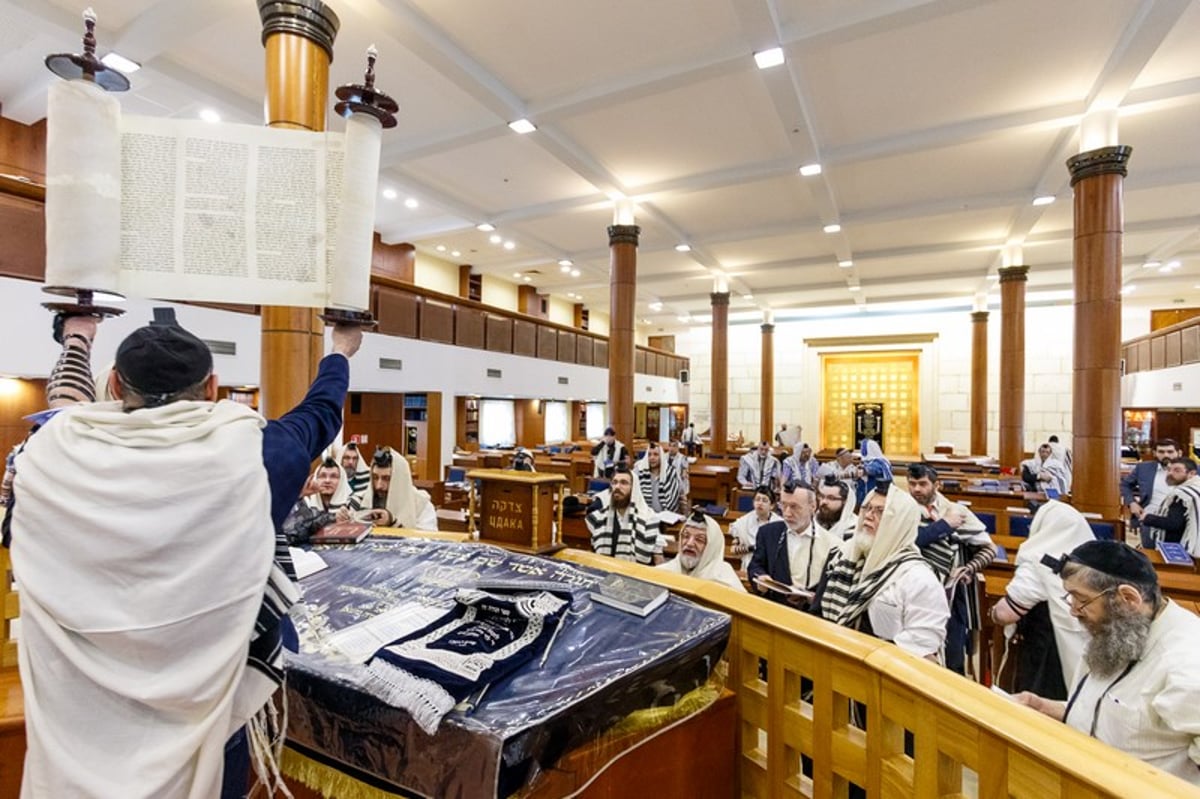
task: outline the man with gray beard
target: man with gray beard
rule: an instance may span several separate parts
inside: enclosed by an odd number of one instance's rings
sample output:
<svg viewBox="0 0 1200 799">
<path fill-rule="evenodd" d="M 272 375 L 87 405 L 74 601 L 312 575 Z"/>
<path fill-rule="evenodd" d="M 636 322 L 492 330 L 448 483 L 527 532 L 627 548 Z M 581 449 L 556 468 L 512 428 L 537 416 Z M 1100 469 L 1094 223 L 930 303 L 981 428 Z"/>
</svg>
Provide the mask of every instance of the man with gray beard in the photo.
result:
<svg viewBox="0 0 1200 799">
<path fill-rule="evenodd" d="M 1016 695 L 1018 701 L 1200 787 L 1200 618 L 1162 596 L 1153 566 L 1145 555 L 1119 542 L 1089 540 L 1054 562 L 1053 567 L 1060 571 L 1070 610 L 1091 635 L 1077 681 L 1067 702 L 1052 701 L 1028 692 Z"/>
</svg>

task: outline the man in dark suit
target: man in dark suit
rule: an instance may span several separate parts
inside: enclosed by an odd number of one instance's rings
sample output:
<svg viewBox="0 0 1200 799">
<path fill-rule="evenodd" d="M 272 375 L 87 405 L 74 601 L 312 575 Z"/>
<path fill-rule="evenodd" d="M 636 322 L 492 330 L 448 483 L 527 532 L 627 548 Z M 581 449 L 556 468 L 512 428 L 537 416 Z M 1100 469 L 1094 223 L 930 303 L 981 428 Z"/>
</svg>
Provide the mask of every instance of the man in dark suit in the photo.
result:
<svg viewBox="0 0 1200 799">
<path fill-rule="evenodd" d="M 803 608 L 808 604 L 805 598 L 768 589 L 755 582 L 760 575 L 766 575 L 776 581 L 812 591 L 820 580 L 830 549 L 842 543 L 835 535 L 813 525 L 812 521 L 816 506 L 815 492 L 812 486 L 802 482 L 792 481 L 785 484 L 779 500 L 783 521 L 765 524 L 758 529 L 754 553 L 746 572 L 756 591 L 775 601 Z"/>
<path fill-rule="evenodd" d="M 1164 438 L 1156 441 L 1154 447 L 1155 460 L 1139 462 L 1132 471 L 1121 479 L 1120 490 L 1123 504 L 1129 507 L 1131 518 L 1139 519 L 1147 509 L 1154 510 L 1160 506 L 1170 489 L 1167 480 L 1168 465 L 1172 459 L 1180 457 L 1178 444 L 1173 440 Z M 1144 525 L 1141 530 L 1141 543 L 1143 548 L 1154 548 L 1154 535 Z"/>
</svg>

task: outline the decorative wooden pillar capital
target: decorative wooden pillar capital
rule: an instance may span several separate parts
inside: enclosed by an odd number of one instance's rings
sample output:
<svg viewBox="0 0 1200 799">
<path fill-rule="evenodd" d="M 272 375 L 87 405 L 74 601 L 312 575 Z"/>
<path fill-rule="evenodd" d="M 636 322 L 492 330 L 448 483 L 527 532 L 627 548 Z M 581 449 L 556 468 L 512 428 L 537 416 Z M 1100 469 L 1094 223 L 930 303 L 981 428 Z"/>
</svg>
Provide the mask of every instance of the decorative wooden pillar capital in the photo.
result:
<svg viewBox="0 0 1200 799">
<path fill-rule="evenodd" d="M 982 323 L 986 324 L 989 317 L 989 311 L 976 311 L 971 313 L 971 318 L 973 323 L 978 324 Z"/>
<path fill-rule="evenodd" d="M 775 324 L 765 323 L 760 326 L 761 332 L 765 335 L 772 335 L 775 329 Z"/>
<path fill-rule="evenodd" d="M 730 292 L 712 292 L 710 296 L 712 306 L 723 306 L 728 307 L 730 303 Z"/>
<path fill-rule="evenodd" d="M 1000 284 L 1019 282 L 1023 283 L 1027 281 L 1030 268 L 1028 265 L 1015 265 L 1013 266 L 1003 267 L 998 270 Z"/>
<path fill-rule="evenodd" d="M 1127 165 L 1132 152 L 1132 147 L 1125 145 L 1117 145 L 1083 152 L 1069 158 L 1066 163 L 1071 177 L 1072 187 L 1081 180 L 1091 177 L 1110 174 L 1118 174 L 1123 178 L 1127 176 Z"/>
<path fill-rule="evenodd" d="M 626 225 L 616 224 L 608 226 L 609 245 L 612 246 L 620 244 L 629 244 L 635 247 L 639 245 L 639 241 L 641 228 L 637 225 Z"/>
</svg>

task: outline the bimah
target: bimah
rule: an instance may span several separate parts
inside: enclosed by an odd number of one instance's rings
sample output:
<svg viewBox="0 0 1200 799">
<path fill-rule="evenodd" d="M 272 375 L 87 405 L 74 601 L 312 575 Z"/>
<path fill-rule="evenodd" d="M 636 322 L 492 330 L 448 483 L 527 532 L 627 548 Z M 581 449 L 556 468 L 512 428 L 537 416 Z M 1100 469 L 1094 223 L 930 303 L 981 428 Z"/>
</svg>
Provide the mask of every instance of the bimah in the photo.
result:
<svg viewBox="0 0 1200 799">
<path fill-rule="evenodd" d="M 466 473 L 473 487 L 470 493 L 469 531 L 481 541 L 524 553 L 540 555 L 549 554 L 565 548 L 560 539 L 562 523 L 561 488 L 568 482 L 564 475 L 495 469 L 479 469 Z"/>
</svg>

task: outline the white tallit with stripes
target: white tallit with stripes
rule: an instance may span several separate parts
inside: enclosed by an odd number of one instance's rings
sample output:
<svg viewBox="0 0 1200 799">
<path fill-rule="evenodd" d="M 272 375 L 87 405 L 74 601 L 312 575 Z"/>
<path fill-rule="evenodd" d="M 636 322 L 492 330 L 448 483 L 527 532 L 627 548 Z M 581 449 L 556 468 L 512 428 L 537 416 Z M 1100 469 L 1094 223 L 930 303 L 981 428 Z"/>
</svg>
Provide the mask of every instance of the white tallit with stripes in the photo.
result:
<svg viewBox="0 0 1200 799">
<path fill-rule="evenodd" d="M 118 402 L 78 406 L 60 413 L 30 440 L 19 460 L 12 558 L 22 592 L 22 639 L 19 656 L 28 734 L 23 793 L 24 797 L 213 797 L 219 795 L 226 739 L 261 708 L 277 686 L 247 659 L 252 636 L 290 597 L 272 593 L 272 603 L 263 600 L 273 568 L 275 536 L 270 515 L 270 490 L 261 454 L 263 418 L 238 403 L 179 402 L 125 414 Z M 295 591 L 285 580 L 278 589 Z"/>
<path fill-rule="evenodd" d="M 1166 517 L 1173 502 L 1177 501 L 1181 502 L 1185 513 L 1186 525 L 1180 542 L 1193 557 L 1200 557 L 1200 477 L 1193 476 L 1180 485 L 1171 487 L 1159 508 L 1153 513 Z"/>
</svg>

